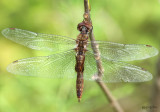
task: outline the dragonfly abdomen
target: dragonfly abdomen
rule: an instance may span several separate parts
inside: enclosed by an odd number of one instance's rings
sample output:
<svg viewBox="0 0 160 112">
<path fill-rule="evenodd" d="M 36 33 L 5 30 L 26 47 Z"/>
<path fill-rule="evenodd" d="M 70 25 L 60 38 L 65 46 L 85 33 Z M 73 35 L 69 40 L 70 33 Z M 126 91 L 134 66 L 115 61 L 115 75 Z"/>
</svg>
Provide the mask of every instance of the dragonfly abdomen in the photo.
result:
<svg viewBox="0 0 160 112">
<path fill-rule="evenodd" d="M 83 72 L 77 72 L 77 76 L 76 85 L 77 96 L 79 103 L 80 101 L 82 96 L 84 84 L 83 76 Z"/>
<path fill-rule="evenodd" d="M 85 39 L 84 41 L 81 37 L 78 41 L 77 39 L 77 48 L 75 49 L 77 53 L 76 56 L 76 61 L 75 70 L 77 73 L 76 88 L 77 96 L 79 103 L 80 101 L 82 96 L 83 90 L 84 81 L 83 78 L 84 64 L 85 59 L 86 45 L 87 44 Z"/>
<path fill-rule="evenodd" d="M 84 65 L 85 57 L 82 53 L 82 55 L 77 55 L 76 58 L 76 64 L 75 69 L 77 73 L 76 88 L 78 101 L 80 102 L 82 95 L 83 91 L 83 87 L 84 83 L 83 85 L 84 82 L 83 77 Z"/>
</svg>

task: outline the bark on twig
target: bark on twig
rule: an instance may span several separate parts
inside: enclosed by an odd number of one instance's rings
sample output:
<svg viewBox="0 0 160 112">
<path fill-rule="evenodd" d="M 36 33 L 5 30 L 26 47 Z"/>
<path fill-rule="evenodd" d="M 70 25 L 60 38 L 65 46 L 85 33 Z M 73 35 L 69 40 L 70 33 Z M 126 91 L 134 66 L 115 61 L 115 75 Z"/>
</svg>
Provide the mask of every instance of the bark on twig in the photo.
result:
<svg viewBox="0 0 160 112">
<path fill-rule="evenodd" d="M 122 108 L 115 98 L 112 95 L 110 91 L 106 85 L 107 84 L 104 84 L 101 80 L 100 82 L 101 78 L 102 74 L 103 74 L 103 69 L 100 57 L 100 53 L 98 47 L 98 45 L 94 42 L 95 40 L 94 36 L 93 31 L 90 32 L 90 37 L 93 51 L 96 55 L 95 56 L 98 72 L 98 76 L 101 77 L 97 79 L 96 81 L 99 86 L 100 86 L 109 102 L 113 105 L 112 106 L 116 112 L 124 112 Z M 85 13 L 88 13 L 90 17 L 90 15 L 89 13 L 90 13 L 89 9 L 88 0 L 84 0 L 84 3 Z"/>
<path fill-rule="evenodd" d="M 85 13 L 91 13 L 89 11 L 89 7 L 88 0 L 84 0 L 84 5 Z"/>
<path fill-rule="evenodd" d="M 159 59 L 157 63 L 157 75 L 155 80 L 153 94 L 152 101 L 152 105 L 150 106 L 154 107 L 150 110 L 153 111 L 154 109 L 154 112 L 160 112 L 160 56 Z"/>
</svg>

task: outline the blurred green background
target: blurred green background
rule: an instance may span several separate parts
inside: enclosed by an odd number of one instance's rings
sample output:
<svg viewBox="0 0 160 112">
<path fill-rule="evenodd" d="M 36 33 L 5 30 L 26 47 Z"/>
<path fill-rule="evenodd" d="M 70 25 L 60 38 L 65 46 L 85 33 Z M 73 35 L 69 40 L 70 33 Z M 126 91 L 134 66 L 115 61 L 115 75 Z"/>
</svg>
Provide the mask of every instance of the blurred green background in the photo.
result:
<svg viewBox="0 0 160 112">
<path fill-rule="evenodd" d="M 64 79 L 53 79 L 16 76 L 7 72 L 6 69 L 7 65 L 15 60 L 30 57 L 53 54 L 50 52 L 43 52 L 32 50 L 23 46 L 6 39 L 1 33 L 0 35 L 0 112 L 72 112 L 107 112 L 105 111 L 111 112 L 113 111 L 111 106 L 106 99 L 105 96 L 97 84 L 94 82 L 85 81 L 85 89 L 82 98 L 83 99 L 82 103 L 78 103 L 76 97 L 75 85 L 76 79 L 72 79 L 68 80 Z M 96 40 L 101 40 L 129 44 L 149 44 L 159 49 L 160 35 L 160 1 L 156 0 L 90 0 L 91 8 L 91 16 Z M 77 30 L 77 24 L 81 22 L 83 18 L 84 9 L 83 4 L 83 0 L 0 0 L 0 30 L 10 27 L 14 27 L 36 32 L 60 35 L 76 38 L 79 33 Z M 156 74 L 156 64 L 158 56 L 144 60 L 131 62 L 131 63 L 144 68 L 153 73 L 153 80 L 142 83 L 121 83 L 107 84 L 113 94 L 120 103 L 126 112 L 135 112 L 148 111 L 146 110 L 142 110 L 142 106 L 146 106 L 151 105 L 153 86 Z"/>
</svg>

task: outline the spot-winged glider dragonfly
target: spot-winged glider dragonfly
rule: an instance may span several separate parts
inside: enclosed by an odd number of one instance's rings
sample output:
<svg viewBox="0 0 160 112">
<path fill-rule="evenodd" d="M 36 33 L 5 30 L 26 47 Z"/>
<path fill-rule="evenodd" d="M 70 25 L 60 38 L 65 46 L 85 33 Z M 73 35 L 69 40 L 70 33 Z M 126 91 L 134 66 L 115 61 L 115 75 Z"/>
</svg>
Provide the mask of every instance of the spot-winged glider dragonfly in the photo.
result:
<svg viewBox="0 0 160 112">
<path fill-rule="evenodd" d="M 88 40 L 89 25 L 83 22 L 78 25 L 78 29 L 80 33 L 76 39 L 58 35 L 38 33 L 33 32 L 16 28 L 7 28 L 2 31 L 2 34 L 7 38 L 15 42 L 36 50 L 44 50 L 56 52 L 58 51 L 60 53 L 53 54 L 48 56 L 44 56 L 34 57 L 23 59 L 17 60 L 8 65 L 7 70 L 12 73 L 17 75 L 32 76 L 46 77 L 53 78 L 76 78 L 76 71 L 77 75 L 76 87 L 78 102 L 81 99 L 83 90 L 83 79 L 88 80 L 96 80 L 97 68 L 96 64 L 95 55 L 92 50 L 91 41 Z M 104 68 L 103 74 L 100 81 L 107 82 L 142 82 L 147 81 L 152 79 L 152 74 L 140 67 L 125 63 L 122 61 L 129 61 L 145 59 L 154 56 L 158 54 L 158 50 L 150 45 L 134 44 L 122 44 L 110 42 L 102 41 L 95 41 L 92 43 L 97 43 L 99 46 L 100 56 L 103 68 Z"/>
</svg>

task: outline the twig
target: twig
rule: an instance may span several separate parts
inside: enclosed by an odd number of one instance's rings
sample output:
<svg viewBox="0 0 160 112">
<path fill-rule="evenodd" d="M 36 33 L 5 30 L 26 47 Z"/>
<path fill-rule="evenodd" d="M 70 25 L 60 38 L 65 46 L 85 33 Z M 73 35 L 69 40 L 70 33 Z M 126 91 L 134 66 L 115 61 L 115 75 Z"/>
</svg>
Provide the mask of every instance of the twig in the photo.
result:
<svg viewBox="0 0 160 112">
<path fill-rule="evenodd" d="M 157 63 L 157 74 L 154 84 L 154 86 L 153 90 L 154 88 L 153 92 L 152 103 L 153 109 L 151 109 L 152 112 L 154 108 L 154 112 L 160 112 L 160 106 L 159 108 L 160 104 L 160 56 L 159 59 Z"/>
<path fill-rule="evenodd" d="M 103 70 L 102 63 L 100 57 L 100 53 L 98 48 L 98 44 L 95 43 L 95 40 L 94 35 L 92 30 L 90 33 L 90 37 L 93 51 L 95 55 L 96 62 L 98 70 L 98 76 L 101 77 L 96 80 L 96 81 L 99 86 L 100 86 L 104 93 L 106 97 L 112 105 L 115 111 L 120 112 L 124 112 L 120 105 L 111 93 L 107 86 L 101 81 L 100 82 L 101 78 L 102 74 L 103 74 Z M 89 18 L 90 18 L 90 14 L 89 13 L 90 13 L 89 9 L 88 0 L 84 0 L 84 3 L 85 13 L 87 13 L 89 14 Z M 91 19 L 90 20 L 91 22 Z"/>
<path fill-rule="evenodd" d="M 84 5 L 85 13 L 90 13 L 89 8 L 88 0 L 84 0 Z"/>
</svg>

